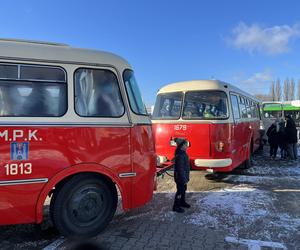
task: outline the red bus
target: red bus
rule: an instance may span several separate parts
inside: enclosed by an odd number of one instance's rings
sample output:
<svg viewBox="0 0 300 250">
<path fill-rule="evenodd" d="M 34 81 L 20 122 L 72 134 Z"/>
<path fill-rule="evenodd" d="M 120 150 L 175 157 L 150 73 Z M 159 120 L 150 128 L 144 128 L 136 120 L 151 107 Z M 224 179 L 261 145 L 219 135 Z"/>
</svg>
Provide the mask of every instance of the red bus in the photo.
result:
<svg viewBox="0 0 300 250">
<path fill-rule="evenodd" d="M 218 80 L 200 80 L 194 81 L 181 82 L 168 85 L 160 89 L 157 95 L 152 117 L 153 128 L 155 136 L 156 151 L 161 163 L 170 162 L 173 157 L 176 144 L 174 138 L 183 138 L 189 141 L 190 145 L 188 152 L 191 162 L 191 168 L 205 170 L 212 172 L 226 172 L 231 171 L 244 162 L 248 168 L 251 163 L 251 155 L 260 146 L 260 122 L 259 101 L 254 97 L 232 85 Z"/>
<path fill-rule="evenodd" d="M 151 123 L 146 111 L 131 67 L 124 59 L 109 53 L 84 49 L 77 49 L 63 44 L 1 39 L 0 44 L 0 168 L 0 225 L 28 223 L 41 223 L 43 219 L 43 207 L 47 196 L 51 196 L 50 207 L 50 214 L 55 227 L 65 236 L 94 236 L 107 225 L 114 215 L 120 192 L 123 208 L 126 210 L 143 205 L 151 200 L 156 179 L 156 158 Z"/>
</svg>

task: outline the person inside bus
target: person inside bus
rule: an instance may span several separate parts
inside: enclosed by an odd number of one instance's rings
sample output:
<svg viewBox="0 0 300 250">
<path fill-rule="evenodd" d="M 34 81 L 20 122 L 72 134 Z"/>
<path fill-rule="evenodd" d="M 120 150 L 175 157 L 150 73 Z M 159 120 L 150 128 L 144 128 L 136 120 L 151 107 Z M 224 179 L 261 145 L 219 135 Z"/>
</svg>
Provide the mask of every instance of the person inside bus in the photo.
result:
<svg viewBox="0 0 300 250">
<path fill-rule="evenodd" d="M 220 98 L 217 105 L 216 104 L 216 109 L 217 115 L 221 117 L 224 116 L 226 117 L 227 115 L 227 110 L 226 105 L 223 99 L 221 98 Z"/>
<path fill-rule="evenodd" d="M 100 76 L 96 85 L 97 87 L 96 91 L 95 104 L 95 114 L 93 115 L 100 116 L 108 117 L 112 116 L 115 117 L 120 116 L 123 112 L 123 105 L 119 95 L 119 92 L 116 81 L 113 76 L 112 76 L 108 74 L 104 75 L 104 73 L 101 79 Z"/>
<path fill-rule="evenodd" d="M 175 151 L 175 159 L 174 174 L 174 178 L 176 185 L 177 191 L 175 195 L 175 198 L 173 207 L 173 211 L 180 213 L 181 213 L 185 212 L 183 208 L 190 208 L 190 205 L 186 202 L 185 197 L 187 188 L 187 184 L 189 181 L 190 163 L 188 155 L 186 151 L 188 147 L 188 143 L 185 139 L 177 138 L 175 140 L 177 147 Z"/>
<path fill-rule="evenodd" d="M 279 122 L 277 119 L 269 128 L 267 131 L 268 141 L 270 145 L 270 157 L 273 159 L 275 159 L 277 154 L 279 139 Z"/>
<path fill-rule="evenodd" d="M 285 135 L 286 135 L 287 149 L 289 159 L 293 160 L 297 160 L 297 142 L 298 140 L 297 135 L 297 131 L 296 126 L 294 121 L 290 115 L 287 115 L 286 118 Z"/>
<path fill-rule="evenodd" d="M 209 105 L 207 104 L 205 108 L 204 113 L 203 113 L 205 118 L 210 118 L 214 117 L 214 114 L 212 113 L 212 109 L 211 105 Z"/>
</svg>

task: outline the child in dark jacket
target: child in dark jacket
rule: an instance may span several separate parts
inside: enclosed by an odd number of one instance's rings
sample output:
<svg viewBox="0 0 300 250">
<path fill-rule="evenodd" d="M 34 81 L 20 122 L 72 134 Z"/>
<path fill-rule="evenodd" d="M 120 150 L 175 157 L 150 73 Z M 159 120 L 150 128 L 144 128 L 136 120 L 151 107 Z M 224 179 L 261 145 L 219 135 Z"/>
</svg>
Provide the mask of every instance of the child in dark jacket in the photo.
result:
<svg viewBox="0 0 300 250">
<path fill-rule="evenodd" d="M 189 182 L 189 177 L 190 165 L 189 158 L 186 152 L 188 146 L 188 142 L 186 140 L 177 138 L 176 141 L 177 147 L 175 153 L 174 179 L 176 183 L 177 190 L 173 207 L 173 211 L 181 213 L 185 211 L 184 210 L 183 207 L 188 208 L 190 208 L 190 206 L 185 200 L 185 195 L 187 187 L 187 183 Z"/>
</svg>

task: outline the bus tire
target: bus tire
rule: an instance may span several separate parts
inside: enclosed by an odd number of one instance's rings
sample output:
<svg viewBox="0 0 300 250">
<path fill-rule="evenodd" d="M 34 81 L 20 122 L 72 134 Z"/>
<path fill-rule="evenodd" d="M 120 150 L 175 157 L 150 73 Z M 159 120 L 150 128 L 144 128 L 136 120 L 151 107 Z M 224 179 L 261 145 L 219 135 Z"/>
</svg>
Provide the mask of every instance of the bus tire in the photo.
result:
<svg viewBox="0 0 300 250">
<path fill-rule="evenodd" d="M 253 163 L 253 158 L 252 149 L 252 145 L 249 151 L 249 154 L 248 159 L 245 160 L 244 165 L 244 169 L 248 169 L 252 167 Z"/>
<path fill-rule="evenodd" d="M 74 176 L 68 181 L 56 192 L 50 205 L 50 211 L 54 226 L 64 236 L 72 238 L 81 238 L 92 237 L 98 234 L 106 227 L 113 217 L 117 206 L 117 192 L 115 186 L 104 179 L 91 174 L 80 174 Z"/>
</svg>

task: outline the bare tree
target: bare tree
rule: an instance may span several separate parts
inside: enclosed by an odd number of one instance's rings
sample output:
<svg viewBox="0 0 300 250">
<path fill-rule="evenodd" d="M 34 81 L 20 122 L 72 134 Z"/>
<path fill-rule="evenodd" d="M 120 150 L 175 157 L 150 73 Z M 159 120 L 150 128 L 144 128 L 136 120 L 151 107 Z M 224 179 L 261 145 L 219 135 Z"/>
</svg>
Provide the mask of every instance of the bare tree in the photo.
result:
<svg viewBox="0 0 300 250">
<path fill-rule="evenodd" d="M 300 80 L 298 80 L 298 86 L 297 90 L 298 94 L 297 97 L 299 101 L 300 99 Z"/>
<path fill-rule="evenodd" d="M 292 77 L 290 81 L 289 94 L 289 100 L 295 100 L 295 82 L 293 78 Z"/>
<path fill-rule="evenodd" d="M 284 101 L 286 101 L 290 100 L 289 96 L 289 92 L 290 84 L 289 78 L 286 78 L 284 82 L 283 91 L 283 97 Z"/>
<path fill-rule="evenodd" d="M 282 92 L 280 80 L 281 79 L 277 78 L 275 86 L 275 101 L 281 101 L 282 97 Z"/>
<path fill-rule="evenodd" d="M 270 96 L 272 101 L 275 101 L 276 96 L 274 95 L 276 95 L 275 90 L 275 82 L 273 81 L 271 82 L 270 91 Z"/>
</svg>

